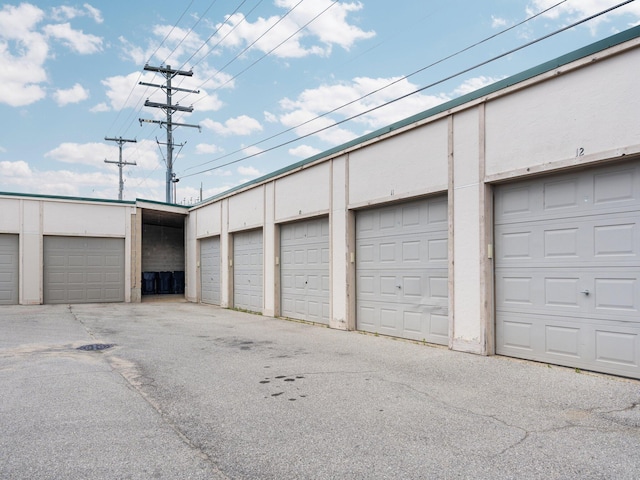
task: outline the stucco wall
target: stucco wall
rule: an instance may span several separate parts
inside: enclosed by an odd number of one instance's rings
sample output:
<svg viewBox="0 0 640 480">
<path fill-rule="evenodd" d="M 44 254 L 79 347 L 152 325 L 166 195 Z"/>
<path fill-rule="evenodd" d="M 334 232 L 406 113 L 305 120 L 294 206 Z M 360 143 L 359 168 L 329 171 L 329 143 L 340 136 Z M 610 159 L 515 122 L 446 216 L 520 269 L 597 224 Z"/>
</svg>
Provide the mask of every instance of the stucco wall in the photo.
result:
<svg viewBox="0 0 640 480">
<path fill-rule="evenodd" d="M 17 198 L 0 195 L 0 232 L 18 234 L 20 262 L 19 269 L 19 304 L 40 304 L 43 300 L 43 235 L 53 235 L 126 238 L 125 253 L 130 259 L 133 254 L 130 244 L 131 238 L 131 215 L 135 214 L 135 207 L 124 204 L 109 204 L 89 201 L 26 196 Z M 125 262 L 125 301 L 131 301 L 131 262 Z"/>
<path fill-rule="evenodd" d="M 330 223 L 330 327 L 355 329 L 354 218 L 356 209 L 447 192 L 449 204 L 449 244 L 450 348 L 483 354 L 492 353 L 494 314 L 492 310 L 493 287 L 492 244 L 492 181 L 524 177 L 532 174 L 615 160 L 631 153 L 640 153 L 640 129 L 630 127 L 638 123 L 640 103 L 634 76 L 629 74 L 629 65 L 640 64 L 638 40 L 580 59 L 534 77 L 424 119 L 361 145 L 356 144 L 307 166 L 264 181 L 240 193 L 232 193 L 209 205 L 193 208 L 190 221 L 197 219 L 197 237 L 221 233 L 222 305 L 231 305 L 229 290 L 232 269 L 229 264 L 231 250 L 229 233 L 257 227 L 264 228 L 264 314 L 279 315 L 278 224 L 328 214 Z M 195 256 L 188 265 L 198 265 Z"/>
</svg>

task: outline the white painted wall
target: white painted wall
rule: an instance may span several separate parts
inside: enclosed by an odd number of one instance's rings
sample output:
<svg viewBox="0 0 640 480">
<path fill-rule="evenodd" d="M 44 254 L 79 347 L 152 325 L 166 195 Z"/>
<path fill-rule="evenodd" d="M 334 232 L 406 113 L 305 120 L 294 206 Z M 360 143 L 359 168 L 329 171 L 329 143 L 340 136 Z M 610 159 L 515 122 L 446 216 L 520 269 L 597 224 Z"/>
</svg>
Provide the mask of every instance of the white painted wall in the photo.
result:
<svg viewBox="0 0 640 480">
<path fill-rule="evenodd" d="M 357 145 L 311 166 L 297 170 L 221 200 L 223 283 L 233 281 L 225 278 L 231 253 L 228 232 L 264 227 L 265 314 L 277 313 L 278 279 L 276 260 L 278 253 L 277 223 L 329 213 L 331 252 L 331 308 L 330 327 L 355 329 L 354 266 L 352 262 L 354 209 L 449 191 L 450 211 L 450 345 L 452 349 L 490 354 L 493 343 L 492 273 L 488 250 L 491 240 L 491 197 L 487 179 L 502 175 L 506 178 L 528 174 L 526 169 L 563 168 L 574 165 L 576 148 L 584 148 L 584 154 L 608 152 L 640 151 L 640 130 L 631 126 L 638 124 L 640 104 L 635 77 L 629 74 L 629 65 L 640 64 L 640 47 L 609 57 L 603 52 L 561 67 L 562 74 L 548 72 L 534 79 L 454 108 L 433 119 L 426 118 L 413 128 L 409 126 L 366 145 Z M 204 235 L 217 221 L 216 205 L 193 209 L 198 215 L 198 236 Z"/>
<path fill-rule="evenodd" d="M 494 175 L 515 170 L 576 158 L 577 149 L 582 148 L 585 156 L 620 148 L 626 146 L 640 144 L 640 131 L 637 127 L 640 120 L 640 99 L 637 76 L 631 73 L 640 63 L 640 48 L 553 78 L 520 91 L 489 102 L 486 115 L 486 137 L 487 175 Z"/>
<path fill-rule="evenodd" d="M 126 233 L 127 216 L 131 214 L 121 205 L 104 205 L 75 202 L 48 202 L 43 202 L 43 235 L 83 236 L 124 237 Z"/>
<path fill-rule="evenodd" d="M 43 236 L 48 235 L 108 237 L 116 237 L 125 238 L 125 253 L 131 259 L 131 215 L 135 214 L 135 207 L 123 204 L 110 205 L 80 200 L 66 200 L 30 197 L 18 198 L 2 197 L 0 194 L 0 232 L 19 234 L 19 252 L 20 256 L 19 275 L 19 304 L 41 304 L 43 300 Z M 131 261 L 125 264 L 125 301 L 131 301 Z"/>
<path fill-rule="evenodd" d="M 264 186 L 260 185 L 251 189 L 232 196 L 228 200 L 228 210 L 229 216 L 227 220 L 230 232 L 255 228 L 262 227 L 264 222 Z"/>
<path fill-rule="evenodd" d="M 21 201 L 16 199 L 9 199 L 5 198 L 0 200 L 0 233 L 18 233 L 20 230 L 21 217 L 20 210 L 20 205 Z"/>
<path fill-rule="evenodd" d="M 316 215 L 328 213 L 329 207 L 331 186 L 330 173 L 330 164 L 327 162 L 302 170 L 294 174 L 275 180 L 275 220 L 279 222 Z"/>
<path fill-rule="evenodd" d="M 192 214 L 188 217 L 195 217 L 190 219 L 195 225 L 195 230 L 197 238 L 219 235 L 221 231 L 221 202 L 217 202 L 205 206 L 197 210 L 192 211 Z"/>
<path fill-rule="evenodd" d="M 349 154 L 349 201 L 351 206 L 358 206 L 381 201 L 390 201 L 405 197 L 440 191 L 446 191 L 448 174 L 447 163 L 448 146 L 447 141 L 447 120 L 441 120 L 355 151 Z"/>
</svg>

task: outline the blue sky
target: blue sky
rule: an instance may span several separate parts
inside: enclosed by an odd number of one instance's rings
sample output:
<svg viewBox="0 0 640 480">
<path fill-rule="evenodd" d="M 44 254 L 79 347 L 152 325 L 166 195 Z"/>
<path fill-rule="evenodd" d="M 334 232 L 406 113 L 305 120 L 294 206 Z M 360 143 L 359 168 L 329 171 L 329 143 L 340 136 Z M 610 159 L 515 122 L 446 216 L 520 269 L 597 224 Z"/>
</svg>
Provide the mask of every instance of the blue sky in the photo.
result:
<svg viewBox="0 0 640 480">
<path fill-rule="evenodd" d="M 438 81 L 621 2 L 614 0 L 449 0 L 445 2 L 406 0 L 391 3 L 379 0 L 344 1 L 320 0 L 203 0 L 164 2 L 146 0 L 93 2 L 42 1 L 4 3 L 0 8 L 0 109 L 3 127 L 0 134 L 0 191 L 116 199 L 118 195 L 118 169 L 104 160 L 118 160 L 118 146 L 103 137 L 137 139 L 136 143 L 124 143 L 123 160 L 138 163 L 124 168 L 124 199 L 165 200 L 165 130 L 153 123 L 139 123 L 140 118 L 162 120 L 163 111 L 143 106 L 146 99 L 163 104 L 166 98 L 160 89 L 141 86 L 139 82 L 163 84 L 163 76 L 142 70 L 145 64 L 193 71 L 193 77 L 176 76 L 172 85 L 201 93 L 175 92 L 174 102 L 194 108 L 192 113 L 174 113 L 174 122 L 199 125 L 202 129 L 175 127 L 174 162 L 177 203 L 197 201 L 201 187 L 206 198 L 384 126 L 638 24 L 640 20 L 640 1 L 631 4 L 445 82 Z M 431 88 L 313 135 L 308 134 L 433 83 Z M 549 8 L 547 12 L 447 60 L 438 62 Z"/>
</svg>

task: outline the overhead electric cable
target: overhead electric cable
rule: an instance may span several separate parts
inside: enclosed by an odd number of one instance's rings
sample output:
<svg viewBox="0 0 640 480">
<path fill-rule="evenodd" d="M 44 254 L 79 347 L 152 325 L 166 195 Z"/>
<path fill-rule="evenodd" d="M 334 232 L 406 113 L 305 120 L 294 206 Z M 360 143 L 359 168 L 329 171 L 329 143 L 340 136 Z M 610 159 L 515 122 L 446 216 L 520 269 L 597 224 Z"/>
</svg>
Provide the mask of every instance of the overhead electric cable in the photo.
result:
<svg viewBox="0 0 640 480">
<path fill-rule="evenodd" d="M 252 47 L 277 25 L 282 21 L 296 8 L 305 0 L 301 0 L 289 10 L 264 32 L 221 68 L 217 70 L 214 74 L 205 80 L 198 88 L 200 88 L 223 71 L 232 63 L 245 53 Z M 330 5 L 304 25 L 297 30 L 274 48 L 267 52 L 247 67 L 227 80 L 222 84 L 216 87 L 211 93 L 216 92 L 229 83 L 270 54 L 306 27 L 339 1 L 335 0 Z M 194 103 L 194 104 L 202 100 L 207 97 L 203 97 Z"/>
<path fill-rule="evenodd" d="M 314 117 L 308 120 L 240 149 L 228 153 L 217 158 L 188 168 L 185 171 L 220 160 L 241 152 L 249 148 L 254 147 L 285 134 L 342 109 L 366 98 L 428 69 L 478 46 L 528 22 L 568 1 L 569 0 L 561 0 L 561 1 L 519 22 L 454 53 L 440 59 L 407 75 L 401 77 L 360 97 Z"/>
<path fill-rule="evenodd" d="M 153 57 L 168 38 L 190 8 L 195 0 L 192 0 L 182 13 L 171 29 L 163 39 L 158 45 L 155 50 L 150 56 L 146 63 L 148 63 Z M 118 120 L 124 108 L 127 104 L 133 92 L 139 81 L 142 76 L 142 72 L 140 72 L 129 93 L 125 101 L 120 108 L 116 117 L 110 126 L 106 131 L 110 131 Z M 130 124 L 126 129 L 127 131 L 130 127 Z"/>
<path fill-rule="evenodd" d="M 319 13 L 297 30 L 286 38 L 281 42 L 249 65 L 222 84 L 216 87 L 213 92 L 220 90 L 224 86 L 234 80 L 268 56 L 303 30 L 309 25 L 325 13 L 331 8 L 339 2 L 339 0 L 334 0 L 331 4 Z M 302 0 L 291 9 L 292 10 L 297 7 L 303 0 Z"/>
<path fill-rule="evenodd" d="M 486 60 L 413 91 L 377 106 L 371 108 L 359 113 L 309 133 L 267 149 L 235 160 L 230 162 L 197 172 L 181 176 L 181 178 L 187 178 L 214 170 L 255 157 L 293 143 L 352 120 L 409 97 L 415 94 L 469 72 L 475 69 L 507 56 L 570 29 L 587 22 L 635 1 L 636 0 L 627 0 L 616 5 L 568 25 L 550 33 Z"/>
<path fill-rule="evenodd" d="M 185 68 L 187 64 L 194 56 L 198 54 L 203 47 L 215 36 L 231 17 L 237 13 L 240 8 L 247 0 L 243 0 L 230 15 L 228 15 L 224 22 L 221 23 L 215 30 L 189 58 L 183 62 L 179 69 Z M 197 65 L 203 61 L 211 52 L 215 48 L 232 32 L 241 24 L 245 21 L 246 17 L 247 16 L 243 15 L 243 19 L 232 27 L 230 31 L 219 41 L 214 46 L 209 49 L 205 55 L 197 62 L 191 66 L 192 69 Z M 263 0 L 259 0 L 257 4 L 249 11 L 247 15 L 251 13 L 261 4 Z"/>
<path fill-rule="evenodd" d="M 194 29 L 206 15 L 216 2 L 218 0 L 212 0 L 212 1 L 202 15 L 199 16 L 197 20 L 194 24 L 177 44 L 169 54 L 168 54 L 163 62 L 161 62 L 163 65 L 166 64 L 171 56 L 186 39 L 193 31 Z M 246 0 L 243 0 L 242 5 Z M 183 68 L 179 68 L 180 71 Z"/>
</svg>

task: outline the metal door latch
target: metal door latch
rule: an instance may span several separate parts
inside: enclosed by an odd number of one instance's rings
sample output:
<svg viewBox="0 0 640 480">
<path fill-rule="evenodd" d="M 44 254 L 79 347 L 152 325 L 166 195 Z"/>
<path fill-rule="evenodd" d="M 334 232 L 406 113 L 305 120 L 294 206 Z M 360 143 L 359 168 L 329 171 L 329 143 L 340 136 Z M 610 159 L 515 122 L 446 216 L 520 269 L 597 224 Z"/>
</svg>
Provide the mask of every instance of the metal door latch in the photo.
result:
<svg viewBox="0 0 640 480">
<path fill-rule="evenodd" d="M 582 293 L 586 295 L 590 295 L 588 294 L 590 293 L 588 289 L 586 289 L 580 292 L 581 293 Z"/>
</svg>

